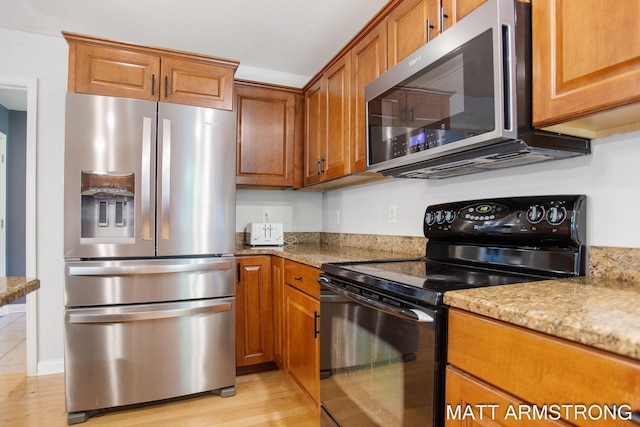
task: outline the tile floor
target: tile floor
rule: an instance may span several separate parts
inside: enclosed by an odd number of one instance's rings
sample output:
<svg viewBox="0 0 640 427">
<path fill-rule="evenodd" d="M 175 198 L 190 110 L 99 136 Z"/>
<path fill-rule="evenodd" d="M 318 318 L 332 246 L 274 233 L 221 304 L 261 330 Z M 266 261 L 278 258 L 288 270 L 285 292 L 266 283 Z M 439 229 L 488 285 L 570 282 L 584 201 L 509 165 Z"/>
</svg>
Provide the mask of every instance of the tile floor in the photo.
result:
<svg viewBox="0 0 640 427">
<path fill-rule="evenodd" d="M 16 373 L 26 372 L 26 313 L 22 312 L 8 314 L 0 317 L 0 375 Z"/>
</svg>

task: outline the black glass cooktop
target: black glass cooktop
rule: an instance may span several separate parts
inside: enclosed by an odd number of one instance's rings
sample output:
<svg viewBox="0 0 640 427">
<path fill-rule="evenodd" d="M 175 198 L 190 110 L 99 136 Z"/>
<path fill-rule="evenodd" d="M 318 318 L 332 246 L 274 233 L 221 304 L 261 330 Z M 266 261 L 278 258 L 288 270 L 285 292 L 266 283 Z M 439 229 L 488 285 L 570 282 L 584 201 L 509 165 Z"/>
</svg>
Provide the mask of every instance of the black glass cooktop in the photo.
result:
<svg viewBox="0 0 640 427">
<path fill-rule="evenodd" d="M 408 298 L 414 302 L 420 304 L 438 305 L 442 303 L 443 296 L 446 291 L 529 282 L 550 278 L 534 275 L 513 273 L 485 268 L 469 267 L 429 260 L 422 258 L 417 259 L 365 262 L 354 262 L 325 264 L 321 267 L 324 273 L 338 280 L 342 279 L 352 284 L 399 297 Z"/>
</svg>

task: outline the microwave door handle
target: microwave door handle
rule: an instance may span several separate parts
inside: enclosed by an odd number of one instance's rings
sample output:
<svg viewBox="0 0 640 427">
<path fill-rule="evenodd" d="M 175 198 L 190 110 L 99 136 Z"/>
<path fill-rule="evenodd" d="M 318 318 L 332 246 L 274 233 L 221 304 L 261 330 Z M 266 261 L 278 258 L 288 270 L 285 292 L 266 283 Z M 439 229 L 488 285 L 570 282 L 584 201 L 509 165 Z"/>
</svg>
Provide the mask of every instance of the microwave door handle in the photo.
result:
<svg viewBox="0 0 640 427">
<path fill-rule="evenodd" d="M 232 304 L 228 302 L 223 303 L 213 302 L 199 307 L 193 307 L 166 309 L 162 309 L 156 310 L 152 308 L 146 310 L 142 308 L 139 310 L 123 313 L 71 313 L 69 316 L 69 323 L 81 323 L 85 324 L 90 323 L 106 323 L 127 322 L 184 317 L 202 314 L 223 312 L 231 310 Z"/>
<path fill-rule="evenodd" d="M 149 117 L 143 117 L 142 139 L 141 188 L 141 210 L 142 232 L 142 240 L 152 240 L 151 223 L 151 195 L 152 191 L 151 168 L 152 125 L 152 119 Z"/>
<path fill-rule="evenodd" d="M 433 317 L 422 311 L 414 309 L 406 309 L 393 306 L 359 295 L 353 293 L 334 285 L 331 280 L 324 277 L 320 277 L 316 280 L 323 286 L 329 289 L 339 295 L 376 310 L 407 320 L 423 323 L 433 323 Z"/>
<path fill-rule="evenodd" d="M 171 164 L 171 139 L 172 135 L 171 120 L 165 118 L 162 122 L 162 139 L 161 180 L 162 185 L 159 204 L 160 205 L 159 220 L 159 238 L 163 240 L 170 240 L 170 204 Z"/>
</svg>

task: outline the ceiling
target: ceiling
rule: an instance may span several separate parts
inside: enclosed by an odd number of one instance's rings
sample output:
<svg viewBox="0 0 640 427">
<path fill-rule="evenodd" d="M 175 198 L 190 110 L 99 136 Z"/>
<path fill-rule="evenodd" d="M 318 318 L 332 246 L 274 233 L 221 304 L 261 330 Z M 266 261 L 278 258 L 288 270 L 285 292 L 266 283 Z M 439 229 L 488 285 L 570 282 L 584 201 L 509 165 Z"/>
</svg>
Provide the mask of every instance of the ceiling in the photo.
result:
<svg viewBox="0 0 640 427">
<path fill-rule="evenodd" d="M 9 110 L 26 111 L 27 109 L 27 92 L 24 90 L 4 88 L 0 86 L 0 104 Z"/>
<path fill-rule="evenodd" d="M 264 75 L 263 81 L 302 87 L 386 4 L 388 0 L 145 0 L 0 0 L 0 27 L 59 37 L 65 31 L 148 46 L 174 49 L 240 61 L 237 77 L 256 80 Z"/>
</svg>

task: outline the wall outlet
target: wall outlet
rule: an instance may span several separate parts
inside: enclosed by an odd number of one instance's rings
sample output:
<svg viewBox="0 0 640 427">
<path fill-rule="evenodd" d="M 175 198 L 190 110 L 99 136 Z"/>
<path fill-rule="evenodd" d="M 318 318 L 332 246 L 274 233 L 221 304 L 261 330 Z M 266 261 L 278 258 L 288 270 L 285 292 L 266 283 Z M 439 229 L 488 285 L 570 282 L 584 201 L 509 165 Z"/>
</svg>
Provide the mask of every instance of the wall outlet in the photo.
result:
<svg viewBox="0 0 640 427">
<path fill-rule="evenodd" d="M 268 223 L 272 220 L 271 215 L 271 211 L 269 210 L 263 210 L 262 213 L 262 222 L 264 223 Z"/>
<path fill-rule="evenodd" d="M 334 213 L 333 218 L 333 223 L 335 224 L 339 224 L 340 222 L 340 210 L 334 210 L 333 213 Z"/>
<path fill-rule="evenodd" d="M 396 223 L 396 217 L 397 209 L 397 205 L 391 205 L 389 206 L 388 217 L 388 222 L 394 224 Z"/>
</svg>

